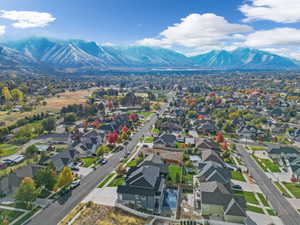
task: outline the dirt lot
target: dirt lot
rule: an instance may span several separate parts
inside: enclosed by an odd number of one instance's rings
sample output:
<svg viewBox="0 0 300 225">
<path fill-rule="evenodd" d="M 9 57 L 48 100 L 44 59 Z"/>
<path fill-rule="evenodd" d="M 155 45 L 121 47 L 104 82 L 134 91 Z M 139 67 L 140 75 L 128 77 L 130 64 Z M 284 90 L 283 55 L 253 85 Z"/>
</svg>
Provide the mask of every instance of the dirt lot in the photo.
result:
<svg viewBox="0 0 300 225">
<path fill-rule="evenodd" d="M 73 104 L 78 104 L 85 103 L 86 101 L 86 97 L 90 95 L 93 92 L 94 88 L 90 88 L 92 89 L 81 90 L 73 92 L 67 91 L 58 95 L 61 97 L 52 97 L 45 100 L 48 103 L 44 106 L 39 106 L 34 110 L 30 112 L 11 112 L 9 113 L 4 111 L 0 112 L 0 121 L 6 122 L 5 126 L 8 126 L 12 124 L 18 120 L 27 116 L 29 116 L 42 112 L 58 112 L 62 107 L 67 106 Z"/>
</svg>

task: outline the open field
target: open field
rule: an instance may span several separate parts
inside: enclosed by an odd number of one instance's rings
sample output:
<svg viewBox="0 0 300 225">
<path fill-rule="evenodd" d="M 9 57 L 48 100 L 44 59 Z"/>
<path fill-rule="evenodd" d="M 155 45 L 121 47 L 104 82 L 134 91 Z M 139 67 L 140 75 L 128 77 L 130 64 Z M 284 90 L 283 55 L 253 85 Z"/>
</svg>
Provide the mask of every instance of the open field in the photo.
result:
<svg viewBox="0 0 300 225">
<path fill-rule="evenodd" d="M 3 157 L 11 155 L 17 152 L 18 150 L 18 146 L 13 145 L 9 144 L 0 144 L 0 157 Z"/>
<path fill-rule="evenodd" d="M 58 94 L 59 97 L 51 97 L 44 100 L 48 103 L 45 105 L 41 105 L 37 107 L 33 110 L 29 112 L 11 112 L 1 111 L 0 114 L 0 121 L 6 122 L 5 126 L 8 126 L 14 123 L 18 120 L 26 117 L 27 116 L 31 116 L 38 113 L 45 112 L 58 112 L 62 107 L 74 104 L 81 104 L 86 102 L 86 97 L 90 95 L 95 89 L 96 88 L 92 88 L 90 89 L 80 90 L 73 92 L 67 91 L 63 93 Z"/>
</svg>

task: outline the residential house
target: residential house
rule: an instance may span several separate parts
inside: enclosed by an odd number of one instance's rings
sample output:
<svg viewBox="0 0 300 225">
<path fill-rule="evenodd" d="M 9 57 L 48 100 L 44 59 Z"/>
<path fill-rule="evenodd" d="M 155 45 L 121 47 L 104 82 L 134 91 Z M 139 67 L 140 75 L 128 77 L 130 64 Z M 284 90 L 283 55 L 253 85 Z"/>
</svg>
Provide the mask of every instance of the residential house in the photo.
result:
<svg viewBox="0 0 300 225">
<path fill-rule="evenodd" d="M 56 171 L 60 171 L 65 167 L 70 165 L 73 163 L 77 162 L 77 161 L 79 158 L 79 153 L 77 150 L 73 149 L 69 150 L 65 150 L 60 152 L 53 156 L 52 156 L 50 160 L 51 160 L 54 166 Z"/>
<path fill-rule="evenodd" d="M 176 147 L 176 143 L 177 139 L 175 135 L 171 134 L 163 133 L 165 134 L 162 134 L 154 140 L 153 145 L 154 148 L 170 147 L 174 148 Z"/>
<path fill-rule="evenodd" d="M 125 184 L 117 187 L 118 202 L 123 204 L 127 206 L 157 214 L 159 214 L 161 211 L 163 200 L 163 195 L 165 188 L 165 177 L 161 174 L 161 170 L 159 166 L 153 165 L 148 165 L 146 164 L 136 168 L 136 169 L 128 171 L 127 177 L 125 179 Z"/>
<path fill-rule="evenodd" d="M 296 148 L 292 147 L 285 146 L 281 146 L 279 147 L 275 147 L 268 151 L 268 155 L 273 159 L 279 159 L 284 156 L 289 157 L 296 157 L 300 155 L 300 153 Z"/>
<path fill-rule="evenodd" d="M 34 178 L 34 177 L 39 169 L 43 168 L 43 167 L 39 165 L 35 165 L 29 164 L 29 165 L 22 167 L 19 168 L 7 175 L 0 178 L 0 193 L 5 194 L 7 194 L 14 193 L 19 186 L 23 179 L 26 177 Z"/>
</svg>

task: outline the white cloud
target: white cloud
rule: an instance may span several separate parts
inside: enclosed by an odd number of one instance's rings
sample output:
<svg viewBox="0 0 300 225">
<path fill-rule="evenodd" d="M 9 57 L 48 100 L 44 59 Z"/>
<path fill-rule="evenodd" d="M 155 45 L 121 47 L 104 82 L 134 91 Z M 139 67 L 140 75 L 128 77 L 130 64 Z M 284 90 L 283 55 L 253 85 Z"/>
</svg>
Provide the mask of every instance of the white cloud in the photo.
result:
<svg viewBox="0 0 300 225">
<path fill-rule="evenodd" d="M 23 28 L 21 29 L 27 28 L 44 27 L 50 23 L 56 20 L 50 13 L 41 12 L 29 11 L 7 11 L 3 10 L 1 11 L 0 12 L 0 17 L 6 19 L 11 20 L 16 22 L 12 24 L 14 27 L 19 28 Z"/>
<path fill-rule="evenodd" d="M 186 17 L 181 19 L 181 22 L 169 27 L 165 30 L 160 33 L 159 37 L 155 38 L 146 38 L 137 42 L 139 44 L 165 47 L 177 45 L 187 47 L 197 47 L 205 45 L 217 45 L 223 40 L 228 40 L 237 38 L 236 34 L 244 33 L 252 31 L 252 27 L 247 25 L 239 24 L 232 24 L 230 23 L 222 17 L 211 13 L 205 14 L 191 14 Z M 242 38 L 239 35 L 238 39 Z"/>
<path fill-rule="evenodd" d="M 300 50 L 299 46 L 298 48 L 286 48 L 282 47 L 284 48 L 262 48 L 260 49 L 268 52 L 269 52 L 286 57 L 295 59 L 300 60 Z"/>
<path fill-rule="evenodd" d="M 1 35 L 5 34 L 6 28 L 4 25 L 0 25 L 0 35 Z"/>
<path fill-rule="evenodd" d="M 300 31 L 299 29 L 289 28 L 276 28 L 269 30 L 257 31 L 248 35 L 244 44 L 247 46 L 252 47 L 269 47 L 274 46 L 278 47 L 287 46 L 298 46 L 300 43 Z"/>
<path fill-rule="evenodd" d="M 282 23 L 292 23 L 300 21 L 300 0 L 251 0 L 251 4 L 243 4 L 239 9 L 247 18 L 243 21 L 262 20 L 269 20 Z"/>
</svg>

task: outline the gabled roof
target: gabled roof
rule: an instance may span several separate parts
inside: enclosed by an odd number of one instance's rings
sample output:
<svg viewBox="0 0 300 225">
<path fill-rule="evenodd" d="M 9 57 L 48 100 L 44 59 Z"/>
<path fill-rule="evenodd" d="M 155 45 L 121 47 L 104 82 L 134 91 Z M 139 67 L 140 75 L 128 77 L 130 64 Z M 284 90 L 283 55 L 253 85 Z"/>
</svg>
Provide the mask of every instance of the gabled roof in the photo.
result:
<svg viewBox="0 0 300 225">
<path fill-rule="evenodd" d="M 245 211 L 235 200 L 236 199 L 231 199 L 231 200 L 228 205 L 224 213 L 226 215 L 242 216 L 246 216 L 246 212 Z"/>
<path fill-rule="evenodd" d="M 148 166 L 143 166 L 132 172 L 126 179 L 126 184 L 133 186 L 137 186 L 150 187 L 154 188 L 157 180 L 160 175 L 159 172 L 159 168 L 154 166 L 150 166 L 146 165 Z"/>
</svg>

